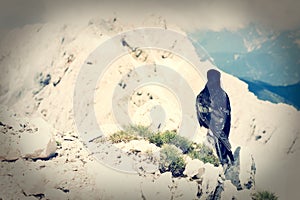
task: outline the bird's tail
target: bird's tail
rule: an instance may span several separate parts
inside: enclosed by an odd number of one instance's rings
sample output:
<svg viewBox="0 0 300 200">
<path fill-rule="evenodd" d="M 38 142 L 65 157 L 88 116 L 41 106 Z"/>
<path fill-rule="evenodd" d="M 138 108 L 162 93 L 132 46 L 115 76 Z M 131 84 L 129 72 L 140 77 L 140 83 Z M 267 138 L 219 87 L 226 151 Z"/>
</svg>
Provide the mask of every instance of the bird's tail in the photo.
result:
<svg viewBox="0 0 300 200">
<path fill-rule="evenodd" d="M 215 136 L 219 139 L 218 140 L 222 142 L 222 143 L 229 152 L 231 152 L 231 156 L 232 155 L 231 148 L 231 144 L 230 144 L 228 139 L 225 135 L 223 131 L 216 131 L 212 130 L 212 131 L 214 135 Z M 233 156 L 232 157 L 233 159 Z"/>
</svg>

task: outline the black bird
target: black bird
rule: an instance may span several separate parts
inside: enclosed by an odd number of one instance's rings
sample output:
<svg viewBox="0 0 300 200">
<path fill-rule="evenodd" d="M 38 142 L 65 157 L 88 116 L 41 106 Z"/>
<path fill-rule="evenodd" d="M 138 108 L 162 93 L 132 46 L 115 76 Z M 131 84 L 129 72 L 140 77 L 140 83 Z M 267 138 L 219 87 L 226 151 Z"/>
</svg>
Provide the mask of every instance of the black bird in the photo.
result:
<svg viewBox="0 0 300 200">
<path fill-rule="evenodd" d="M 204 89 L 200 92 L 196 99 L 196 104 L 197 116 L 200 126 L 203 126 L 209 130 L 208 134 L 212 135 L 214 139 L 215 146 L 217 154 L 222 165 L 229 163 L 228 158 L 229 157 L 233 165 L 234 160 L 229 141 L 228 137 L 229 137 L 231 118 L 231 112 L 230 101 L 228 96 L 226 92 L 221 88 L 220 81 L 221 75 L 219 71 L 212 69 L 207 72 L 207 82 Z"/>
</svg>

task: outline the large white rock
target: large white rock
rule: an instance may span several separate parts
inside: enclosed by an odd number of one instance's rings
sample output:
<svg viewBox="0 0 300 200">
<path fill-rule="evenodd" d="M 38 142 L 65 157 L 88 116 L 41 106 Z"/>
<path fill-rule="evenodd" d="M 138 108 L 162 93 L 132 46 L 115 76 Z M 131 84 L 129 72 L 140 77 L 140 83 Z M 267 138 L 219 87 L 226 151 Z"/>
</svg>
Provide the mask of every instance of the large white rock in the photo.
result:
<svg viewBox="0 0 300 200">
<path fill-rule="evenodd" d="M 17 144 L 18 138 L 11 135 L 7 135 L 0 133 L 0 161 L 4 160 L 11 161 L 16 160 L 19 158 L 20 154 L 19 149 L 18 151 Z"/>
<path fill-rule="evenodd" d="M 234 199 L 236 197 L 237 191 L 236 187 L 232 184 L 230 180 L 226 180 L 225 182 L 224 180 L 223 187 L 224 191 L 221 194 L 221 199 Z"/>
<path fill-rule="evenodd" d="M 250 189 L 255 183 L 255 174 L 256 170 L 255 166 L 254 159 L 246 147 L 241 149 L 240 158 L 240 171 L 239 178 L 241 182 L 242 186 L 243 187 L 247 187 L 245 188 Z"/>
<path fill-rule="evenodd" d="M 64 200 L 68 199 L 67 195 L 63 191 L 56 189 L 52 188 L 48 188 L 47 190 L 46 188 L 45 195 L 46 198 L 52 200 L 50 199 L 60 200 Z"/>
<path fill-rule="evenodd" d="M 188 176 L 189 177 L 194 177 L 194 176 L 199 174 L 199 169 L 202 172 L 204 168 L 203 169 L 204 164 L 203 162 L 197 159 L 194 159 L 190 161 L 186 164 L 185 171 L 184 170 L 183 174 Z"/>
<path fill-rule="evenodd" d="M 55 153 L 56 149 L 56 142 L 52 134 L 53 129 L 52 129 L 50 125 L 42 119 L 40 118 L 36 118 L 31 121 L 31 123 L 35 126 L 37 131 L 33 133 L 30 133 L 26 132 L 22 133 L 20 140 L 19 148 L 21 153 L 21 156 L 27 158 L 47 158 Z"/>
<path fill-rule="evenodd" d="M 237 200 L 252 200 L 251 195 L 251 193 L 254 191 L 245 189 L 243 190 L 237 191 L 236 196 L 235 196 Z"/>
<path fill-rule="evenodd" d="M 145 198 L 145 199 L 150 200 L 167 199 L 165 200 L 171 199 L 172 194 L 171 190 L 172 186 L 172 176 L 171 172 L 168 172 L 161 174 L 161 176 L 154 182 L 147 180 L 143 180 L 142 185 L 141 183 L 142 193 Z"/>
<path fill-rule="evenodd" d="M 105 166 L 96 161 L 93 161 L 86 163 L 85 167 L 89 178 L 93 183 L 93 187 L 95 187 L 96 192 L 99 192 L 100 199 L 112 199 L 110 200 L 127 199 L 135 200 L 141 199 L 141 194 L 140 177 L 135 174 L 123 173 L 113 169 Z"/>
<path fill-rule="evenodd" d="M 19 175 L 16 179 L 18 184 L 22 189 L 26 195 L 43 194 L 45 190 L 45 185 L 47 182 L 45 178 L 42 174 L 37 171 L 31 171 L 27 170 L 21 175 Z"/>
<path fill-rule="evenodd" d="M 194 181 L 189 181 L 189 180 L 185 178 L 181 178 L 179 179 L 175 179 L 176 189 L 174 193 L 173 199 L 179 200 L 196 199 L 197 197 L 198 188 L 198 184 Z"/>
<path fill-rule="evenodd" d="M 200 199 L 207 199 L 209 195 L 213 193 L 215 190 L 218 184 L 218 178 L 222 170 L 222 168 L 220 167 L 215 167 L 211 164 L 210 163 L 206 163 L 205 165 L 204 163 L 205 172 L 202 176 L 202 182 L 201 186 L 202 190 L 202 195 Z"/>
<path fill-rule="evenodd" d="M 142 152 L 149 152 L 156 153 L 156 155 L 159 151 L 161 149 L 154 144 L 153 143 L 149 143 L 149 141 L 143 140 L 133 140 L 126 143 L 122 142 L 114 144 L 117 147 L 127 152 L 134 149 Z"/>
</svg>

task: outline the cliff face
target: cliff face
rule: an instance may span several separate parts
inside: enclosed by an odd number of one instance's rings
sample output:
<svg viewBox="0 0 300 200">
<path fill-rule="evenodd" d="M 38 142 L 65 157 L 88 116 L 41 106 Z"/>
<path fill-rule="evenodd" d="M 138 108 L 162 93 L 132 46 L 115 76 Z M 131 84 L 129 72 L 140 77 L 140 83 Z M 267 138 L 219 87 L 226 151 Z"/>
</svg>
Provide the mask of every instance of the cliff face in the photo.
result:
<svg viewBox="0 0 300 200">
<path fill-rule="evenodd" d="M 193 161 L 187 161 L 192 171 L 195 162 L 196 172 L 200 177 L 199 182 L 191 181 L 190 177 L 178 179 L 172 178 L 170 173 L 161 174 L 157 173 L 140 175 L 121 172 L 134 172 L 131 161 L 121 155 L 125 164 L 117 166 L 114 159 L 123 151 L 117 146 L 107 147 L 101 150 L 110 156 L 99 162 L 96 147 L 87 145 L 88 141 L 98 136 L 99 130 L 93 128 L 96 124 L 85 124 L 85 120 L 90 118 L 92 108 L 97 122 L 105 136 L 118 130 L 127 123 L 149 125 L 154 131 L 177 129 L 180 134 L 196 142 L 204 142 L 207 130 L 198 127 L 194 110 L 195 97 L 204 86 L 206 69 L 215 67 L 204 57 L 198 62 L 196 67 L 184 56 L 172 53 L 170 51 L 195 54 L 193 47 L 181 47 L 182 42 L 172 38 L 166 38 L 168 49 L 154 48 L 140 48 L 134 44 L 134 38 L 124 33 L 117 42 L 126 53 L 116 58 L 112 58 L 99 76 L 83 73 L 82 69 L 87 67 L 96 68 L 103 63 L 106 53 L 115 52 L 115 46 L 109 46 L 98 54 L 97 47 L 103 45 L 119 32 L 131 29 L 120 24 L 116 19 L 102 20 L 92 19 L 85 25 L 39 24 L 12 30 L 1 39 L 1 77 L 0 81 L 1 125 L 1 165 L 0 198 L 31 198 L 36 197 L 44 199 L 91 198 L 118 199 L 126 197 L 132 199 L 176 199 L 211 198 L 221 183 L 224 190 L 220 196 L 225 199 L 234 196 L 239 199 L 250 198 L 249 193 L 255 190 L 265 189 L 275 192 L 281 199 L 292 199 L 297 197 L 297 188 L 300 147 L 299 143 L 300 113 L 292 107 L 284 104 L 274 104 L 259 100 L 249 92 L 245 83 L 230 75 L 222 72 L 222 84 L 231 101 L 232 113 L 232 123 L 230 140 L 234 150 L 240 147 L 238 172 L 235 178 L 229 173 L 224 175 L 222 169 Z M 93 93 L 92 101 L 88 101 L 89 105 L 80 106 L 91 92 Z M 238 180 L 243 190 L 238 192 L 231 180 Z M 165 27 L 160 19 L 147 24 Z M 141 148 L 146 145 L 136 143 L 132 148 Z M 86 134 L 80 131 L 83 126 L 89 130 Z M 103 163 L 112 167 L 120 171 L 105 167 Z M 194 174 L 190 170 L 186 174 Z M 219 181 L 219 174 L 223 179 Z M 96 83 L 90 87 L 91 82 Z"/>
</svg>

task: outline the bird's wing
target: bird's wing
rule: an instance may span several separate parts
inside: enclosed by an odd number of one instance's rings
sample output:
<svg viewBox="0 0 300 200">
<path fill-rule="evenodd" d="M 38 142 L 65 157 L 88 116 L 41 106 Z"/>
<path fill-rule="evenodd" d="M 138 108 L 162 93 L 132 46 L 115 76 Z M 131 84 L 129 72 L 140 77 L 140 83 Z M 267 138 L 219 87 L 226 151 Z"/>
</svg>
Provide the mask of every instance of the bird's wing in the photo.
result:
<svg viewBox="0 0 300 200">
<path fill-rule="evenodd" d="M 196 108 L 198 121 L 200 125 L 201 126 L 205 126 L 203 127 L 208 128 L 209 123 L 210 119 L 210 111 L 208 106 L 204 104 L 201 98 L 202 97 L 198 95 L 196 102 Z"/>
</svg>

